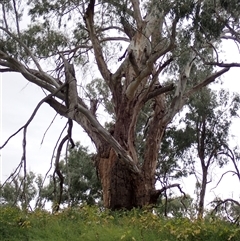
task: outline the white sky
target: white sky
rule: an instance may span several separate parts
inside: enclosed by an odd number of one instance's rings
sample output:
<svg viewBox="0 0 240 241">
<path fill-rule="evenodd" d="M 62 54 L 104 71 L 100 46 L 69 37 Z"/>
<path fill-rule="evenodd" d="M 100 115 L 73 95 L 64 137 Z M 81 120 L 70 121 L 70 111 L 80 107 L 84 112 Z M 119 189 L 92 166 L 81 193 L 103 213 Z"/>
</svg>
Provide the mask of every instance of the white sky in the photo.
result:
<svg viewBox="0 0 240 241">
<path fill-rule="evenodd" d="M 40 88 L 28 82 L 20 75 L 16 73 L 12 74 L 4 74 L 2 77 L 2 139 L 1 143 L 4 143 L 7 138 L 25 124 L 31 115 L 34 109 L 40 100 L 44 98 L 44 94 Z M 58 116 L 49 130 L 46 135 L 43 143 L 41 146 L 41 141 L 45 132 L 53 119 L 55 115 L 55 111 L 46 104 L 43 104 L 30 125 L 29 125 L 27 133 L 27 159 L 28 169 L 37 173 L 45 173 L 49 167 L 52 154 L 55 144 L 60 134 L 66 123 L 66 119 Z M 2 151 L 2 179 L 5 180 L 18 164 L 20 162 L 22 154 L 22 141 L 23 135 L 21 131 L 12 139 L 9 142 Z M 92 145 L 86 134 L 76 124 L 73 133 L 74 140 L 81 140 L 81 144 L 85 146 L 90 146 L 92 149 Z"/>
<path fill-rule="evenodd" d="M 1 146 L 7 138 L 25 124 L 39 101 L 44 97 L 42 90 L 38 87 L 26 81 L 21 75 L 14 73 L 7 73 L 2 75 L 2 103 L 0 103 L 2 114 L 1 123 L 2 127 L 1 132 Z M 28 170 L 37 173 L 45 174 L 49 168 L 52 154 L 55 144 L 66 122 L 66 118 L 57 117 L 47 134 L 43 143 L 41 146 L 41 141 L 45 132 L 56 113 L 47 104 L 43 104 L 32 122 L 29 126 L 27 134 L 27 160 Z M 20 162 L 22 154 L 22 139 L 23 135 L 22 132 L 13 137 L 2 151 L 2 166 L 0 172 L 2 175 L 2 181 L 4 181 Z M 212 192 L 212 195 L 217 195 L 221 197 L 232 197 L 238 199 L 240 194 L 239 185 L 236 178 L 228 176 L 220 186 Z M 240 69 L 234 68 L 224 75 L 224 88 L 240 93 Z M 87 146 L 93 151 L 93 145 L 87 135 L 83 132 L 79 126 L 75 125 L 72 138 L 76 141 L 80 141 L 82 145 Z M 184 181 L 183 186 L 184 190 L 188 193 L 192 193 L 195 185 L 195 178 L 191 177 Z M 237 48 L 232 45 L 231 49 L 228 45 L 226 53 L 230 59 L 236 58 L 232 61 L 238 61 L 239 54 L 236 55 Z M 239 129 L 240 120 L 236 119 L 233 128 L 235 135 L 240 136 Z M 214 174 L 215 184 L 220 176 L 220 175 Z M 240 145 L 238 140 L 234 139 L 232 143 Z M 209 186 L 208 190 L 215 186 L 214 183 Z M 224 172 L 221 169 L 219 173 Z"/>
</svg>

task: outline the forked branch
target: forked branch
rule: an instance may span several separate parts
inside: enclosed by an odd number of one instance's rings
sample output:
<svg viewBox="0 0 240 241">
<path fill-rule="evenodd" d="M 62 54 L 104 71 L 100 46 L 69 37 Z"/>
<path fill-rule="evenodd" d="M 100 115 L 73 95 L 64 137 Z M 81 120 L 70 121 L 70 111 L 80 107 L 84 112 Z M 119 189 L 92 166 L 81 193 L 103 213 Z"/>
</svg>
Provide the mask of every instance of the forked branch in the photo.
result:
<svg viewBox="0 0 240 241">
<path fill-rule="evenodd" d="M 171 184 L 163 187 L 163 188 L 153 191 L 155 192 L 152 194 L 152 198 L 155 200 L 157 200 L 160 195 L 167 190 L 172 188 L 177 187 L 179 190 L 184 196 L 185 198 L 186 196 L 186 194 L 185 193 L 180 186 L 180 184 L 176 183 L 175 184 Z"/>
</svg>

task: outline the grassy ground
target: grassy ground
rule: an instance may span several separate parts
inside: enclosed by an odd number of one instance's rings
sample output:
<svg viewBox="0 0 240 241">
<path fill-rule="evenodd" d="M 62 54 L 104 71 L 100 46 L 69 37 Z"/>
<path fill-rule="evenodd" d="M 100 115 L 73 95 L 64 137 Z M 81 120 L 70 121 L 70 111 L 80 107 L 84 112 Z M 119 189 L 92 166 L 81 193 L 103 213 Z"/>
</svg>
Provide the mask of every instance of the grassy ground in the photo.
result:
<svg viewBox="0 0 240 241">
<path fill-rule="evenodd" d="M 96 207 L 83 206 L 75 209 L 66 209 L 59 213 L 51 214 L 42 210 L 37 210 L 31 213 L 25 213 L 16 208 L 4 207 L 0 208 L 0 240 L 3 241 L 46 241 L 73 241 L 77 240 L 90 241 L 113 241 L 117 240 L 134 241 L 188 241 L 240 241 L 240 227 L 235 226 L 219 220 L 211 221 L 196 221 L 183 218 L 176 218 L 168 219 L 159 217 L 146 210 L 133 210 L 129 212 L 125 211 L 117 212 L 101 211 Z"/>
</svg>

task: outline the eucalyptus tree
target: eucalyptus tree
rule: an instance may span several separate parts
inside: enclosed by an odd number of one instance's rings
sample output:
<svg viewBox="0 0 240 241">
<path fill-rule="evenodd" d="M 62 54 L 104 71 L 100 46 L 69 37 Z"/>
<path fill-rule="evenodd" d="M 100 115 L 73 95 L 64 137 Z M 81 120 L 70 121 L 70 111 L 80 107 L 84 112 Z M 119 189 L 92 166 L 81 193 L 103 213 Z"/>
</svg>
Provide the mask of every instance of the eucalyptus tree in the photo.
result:
<svg viewBox="0 0 240 241">
<path fill-rule="evenodd" d="M 5 0 L 1 2 L 2 13 L 0 47 L 0 72 L 18 72 L 27 80 L 42 88 L 48 95 L 38 104 L 36 111 L 43 102 L 48 104 L 68 121 L 68 132 L 59 145 L 57 159 L 64 141 L 70 140 L 73 144 L 71 136 L 71 128 L 74 121 L 83 128 L 96 146 L 97 156 L 95 163 L 102 185 L 104 206 L 113 209 L 147 205 L 155 202 L 160 193 L 155 187 L 155 174 L 159 150 L 166 127 L 186 103 L 189 97 L 234 67 L 240 67 L 239 63 L 226 62 L 218 53 L 222 40 L 239 44 L 239 18 L 240 6 L 238 1 L 210 0 L 185 0 L 181 1 L 165 0 L 148 0 L 144 1 L 134 0 L 98 0 L 65 0 L 61 1 L 37 0 L 29 1 Z M 92 71 L 91 76 L 102 81 L 109 91 L 108 99 L 113 103 L 112 128 L 105 128 L 99 121 L 100 100 L 96 98 L 90 98 L 83 83 L 81 72 L 87 65 Z M 136 137 L 136 124 L 146 104 L 151 104 L 151 115 L 147 118 L 148 122 L 142 147 L 142 157 L 140 161 L 135 145 Z M 25 132 L 34 114 L 23 128 Z M 25 26 L 30 17 L 32 24 Z M 56 168 L 58 173 L 58 165 L 56 161 Z"/>
<path fill-rule="evenodd" d="M 238 116 L 238 112 L 240 103 L 240 98 L 238 94 L 234 94 L 230 96 L 229 92 L 224 90 L 219 91 L 219 93 L 205 87 L 194 96 L 190 98 L 188 106 L 189 110 L 186 114 L 185 118 L 183 121 L 186 126 L 182 136 L 187 136 L 192 135 L 191 140 L 191 148 L 184 150 L 185 154 L 185 158 L 192 161 L 191 165 L 193 168 L 193 172 L 197 178 L 197 189 L 199 190 L 198 197 L 198 202 L 197 206 L 198 218 L 202 218 L 204 213 L 204 207 L 207 184 L 211 182 L 213 169 L 217 167 L 222 167 L 229 162 L 229 156 L 225 154 L 229 152 L 229 142 L 230 128 L 234 117 Z M 184 138 L 180 137 L 178 143 L 184 142 Z"/>
</svg>

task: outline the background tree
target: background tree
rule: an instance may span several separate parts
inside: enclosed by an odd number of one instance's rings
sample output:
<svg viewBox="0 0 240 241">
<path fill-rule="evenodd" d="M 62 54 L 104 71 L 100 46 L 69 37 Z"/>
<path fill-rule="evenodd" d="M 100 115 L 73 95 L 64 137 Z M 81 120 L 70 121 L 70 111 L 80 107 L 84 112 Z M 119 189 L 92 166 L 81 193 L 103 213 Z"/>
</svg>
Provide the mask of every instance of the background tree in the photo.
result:
<svg viewBox="0 0 240 241">
<path fill-rule="evenodd" d="M 208 88 L 204 88 L 197 93 L 194 97 L 190 98 L 188 106 L 189 110 L 186 114 L 183 123 L 185 123 L 185 128 L 182 132 L 182 135 L 178 141 L 181 143 L 186 143 L 185 138 L 191 135 L 191 148 L 185 149 L 185 158 L 191 160 L 192 171 L 195 175 L 197 179 L 197 190 L 199 191 L 198 198 L 198 218 L 202 218 L 204 211 L 204 203 L 207 184 L 212 181 L 211 173 L 213 168 L 217 166 L 221 168 L 230 161 L 224 153 L 224 152 L 228 152 L 228 147 L 230 128 L 233 118 L 237 116 L 237 112 L 239 108 L 240 101 L 238 93 L 231 97 L 229 96 L 229 92 L 222 90 L 217 93 Z M 200 171 L 198 169 L 198 162 L 200 165 Z M 199 171 L 200 175 L 197 174 Z"/>
<path fill-rule="evenodd" d="M 4 204 L 10 205 L 13 206 L 19 206 L 23 209 L 25 210 L 29 209 L 31 210 L 32 208 L 31 203 L 36 197 L 37 193 L 37 189 L 35 184 L 36 176 L 33 172 L 30 172 L 24 177 L 18 174 L 18 178 L 15 178 L 12 182 L 8 182 L 4 184 L 6 185 L 1 186 L 0 192 L 0 196 L 3 198 Z M 22 184 L 25 183 L 25 186 Z"/>
<path fill-rule="evenodd" d="M 101 186 L 95 168 L 92 154 L 89 154 L 87 148 L 84 147 L 77 143 L 74 149 L 70 149 L 68 155 L 65 160 L 60 162 L 60 169 L 64 179 L 62 194 L 62 196 L 59 204 L 74 206 L 85 203 L 91 205 L 101 203 L 102 199 Z M 54 183 L 53 176 L 50 176 L 50 181 L 48 185 L 43 187 L 41 190 L 39 198 L 39 203 L 41 203 L 40 200 L 44 199 L 50 201 L 54 204 L 58 204 L 59 200 L 60 188 L 58 182 Z"/>
<path fill-rule="evenodd" d="M 1 2 L 3 21 L 1 28 L 2 32 L 0 43 L 0 72 L 18 72 L 31 82 L 43 89 L 47 94 L 37 107 L 34 113 L 24 127 L 24 143 L 26 143 L 26 130 L 39 107 L 44 103 L 49 104 L 59 114 L 67 118 L 68 132 L 58 145 L 54 170 L 63 185 L 59 169 L 59 160 L 62 147 L 68 139 L 73 146 L 71 135 L 73 121 L 82 126 L 95 145 L 97 151 L 96 166 L 102 185 L 104 206 L 111 209 L 128 208 L 155 203 L 162 190 L 155 189 L 155 173 L 157 165 L 159 149 L 167 126 L 187 102 L 190 97 L 233 67 L 240 67 L 239 63 L 225 62 L 218 52 L 222 40 L 233 41 L 239 45 L 239 17 L 240 7 L 238 1 L 206 0 L 202 1 L 185 0 L 181 1 L 158 1 L 152 0 L 141 2 L 136 0 L 104 1 L 48 1 L 44 0 L 24 1 L 13 0 Z M 79 84 L 82 91 L 78 91 L 78 85 L 81 81 L 81 72 L 85 66 L 90 66 L 91 70 L 98 70 L 94 80 L 100 76 L 109 92 L 114 111 L 111 131 L 100 124 L 98 114 L 99 100 L 90 98 L 83 85 Z M 140 159 L 136 146 L 136 125 L 146 104 L 151 106 L 151 112 Z M 27 13 L 31 19 L 31 23 L 28 27 L 23 26 L 23 18 Z M 22 161 L 26 171 L 25 144 Z"/>
<path fill-rule="evenodd" d="M 215 215 L 219 216 L 224 219 L 230 221 L 239 225 L 240 221 L 240 205 L 239 201 L 235 200 L 231 197 L 224 199 L 217 197 L 216 199 L 211 202 L 212 209 L 210 213 L 209 211 L 210 216 Z M 226 175 L 232 174 L 232 176 L 237 177 L 237 178 L 239 182 L 234 183 L 236 187 L 240 184 L 240 180 L 239 159 L 240 161 L 239 149 L 238 147 L 230 148 L 226 145 L 219 153 L 221 155 L 225 155 L 225 156 L 232 165 L 228 165 L 233 167 L 232 168 L 232 169 L 225 171 L 221 176 L 219 180 L 214 188 L 216 188 Z"/>
</svg>

